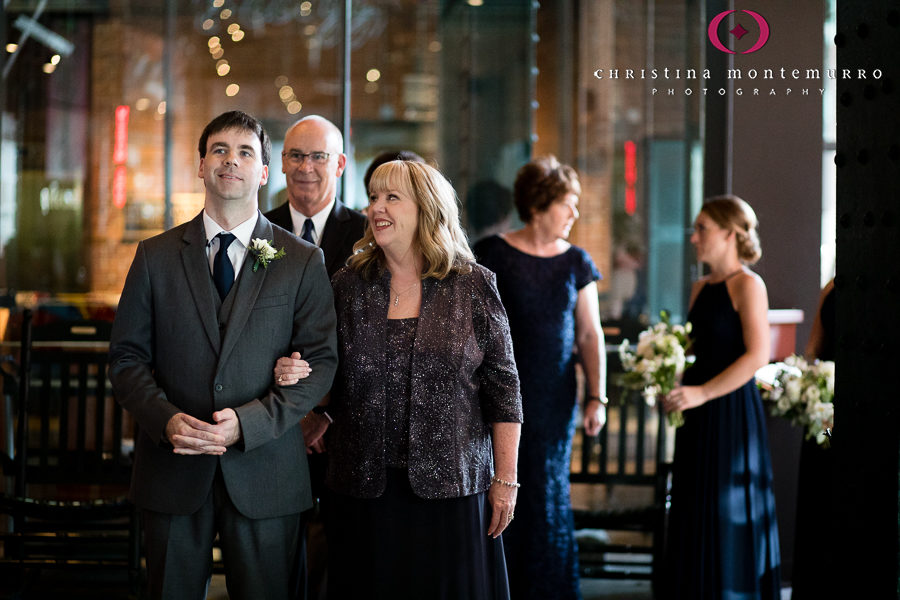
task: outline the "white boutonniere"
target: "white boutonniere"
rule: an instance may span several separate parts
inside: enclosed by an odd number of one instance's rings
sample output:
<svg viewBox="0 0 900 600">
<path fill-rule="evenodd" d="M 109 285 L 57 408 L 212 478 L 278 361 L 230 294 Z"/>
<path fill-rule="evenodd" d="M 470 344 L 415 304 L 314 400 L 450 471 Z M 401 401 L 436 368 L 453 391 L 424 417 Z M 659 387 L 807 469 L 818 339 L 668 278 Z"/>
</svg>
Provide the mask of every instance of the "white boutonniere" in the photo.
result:
<svg viewBox="0 0 900 600">
<path fill-rule="evenodd" d="M 273 242 L 260 238 L 254 238 L 251 242 L 249 250 L 255 259 L 252 269 L 255 273 L 261 264 L 264 269 L 267 269 L 269 262 L 280 259 L 286 255 L 284 248 L 276 251 Z"/>
</svg>

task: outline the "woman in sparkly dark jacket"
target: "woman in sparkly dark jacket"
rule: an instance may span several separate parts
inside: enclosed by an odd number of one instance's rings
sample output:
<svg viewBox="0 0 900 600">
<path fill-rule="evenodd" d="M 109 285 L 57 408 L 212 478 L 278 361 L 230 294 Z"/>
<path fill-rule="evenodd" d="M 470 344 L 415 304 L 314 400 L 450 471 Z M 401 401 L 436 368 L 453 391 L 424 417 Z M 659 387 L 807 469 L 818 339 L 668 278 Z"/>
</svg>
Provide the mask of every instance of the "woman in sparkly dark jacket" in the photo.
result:
<svg viewBox="0 0 900 600">
<path fill-rule="evenodd" d="M 513 518 L 517 491 L 516 460 L 522 414 L 519 384 L 506 315 L 491 272 L 476 264 L 459 224 L 457 198 L 451 186 L 435 168 L 416 162 L 392 161 L 376 169 L 369 186 L 368 229 L 347 266 L 333 276 L 340 363 L 327 411 L 333 419 L 326 441 L 330 457 L 325 483 L 335 492 L 326 519 L 329 543 L 329 598 L 509 598 L 501 533 Z M 300 361 L 281 359 L 274 372 L 283 384 L 295 384 L 302 369 Z"/>
</svg>

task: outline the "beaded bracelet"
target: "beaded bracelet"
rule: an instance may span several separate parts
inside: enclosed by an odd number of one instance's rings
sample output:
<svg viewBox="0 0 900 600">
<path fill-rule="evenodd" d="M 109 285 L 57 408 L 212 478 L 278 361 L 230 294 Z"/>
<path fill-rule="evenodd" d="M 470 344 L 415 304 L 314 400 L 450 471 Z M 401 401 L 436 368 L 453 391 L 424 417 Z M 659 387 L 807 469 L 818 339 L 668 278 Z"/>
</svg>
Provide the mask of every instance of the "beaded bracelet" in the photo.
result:
<svg viewBox="0 0 900 600">
<path fill-rule="evenodd" d="M 510 482 L 499 478 L 495 476 L 491 476 L 491 482 L 500 484 L 504 486 L 514 488 L 518 488 L 522 485 L 517 482 Z"/>
</svg>

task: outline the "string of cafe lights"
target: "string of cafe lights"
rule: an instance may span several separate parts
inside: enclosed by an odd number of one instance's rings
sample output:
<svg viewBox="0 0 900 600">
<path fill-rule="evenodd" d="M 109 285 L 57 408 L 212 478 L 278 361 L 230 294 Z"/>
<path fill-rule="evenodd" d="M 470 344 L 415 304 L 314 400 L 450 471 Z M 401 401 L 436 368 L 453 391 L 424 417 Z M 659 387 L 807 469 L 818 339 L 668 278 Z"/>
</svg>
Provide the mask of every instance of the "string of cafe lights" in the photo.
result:
<svg viewBox="0 0 900 600">
<path fill-rule="evenodd" d="M 61 54 L 53 54 L 48 61 L 42 65 L 42 71 L 46 74 L 52 74 L 56 69 L 61 60 Z M 19 47 L 18 43 L 6 43 L 5 49 L 8 54 L 14 54 L 18 51 Z"/>
<path fill-rule="evenodd" d="M 211 34 L 207 42 L 211 58 L 215 61 L 215 72 L 220 77 L 233 76 L 231 63 L 225 58 L 225 49 L 223 45 L 223 36 Z M 278 97 L 282 102 L 286 111 L 291 114 L 298 114 L 302 109 L 302 105 L 285 75 L 281 75 L 274 79 Z M 234 16 L 234 12 L 229 8 L 225 7 L 226 0 L 212 0 L 213 9 L 221 9 L 216 16 L 205 19 L 201 25 L 203 31 L 212 33 L 218 24 L 222 25 Z M 227 25 L 225 31 L 231 38 L 232 42 L 237 43 L 244 39 L 246 33 L 236 21 Z M 301 17 L 309 17 L 312 13 L 312 1 L 304 0 L 299 3 L 299 12 Z M 240 93 L 240 86 L 236 83 L 231 83 L 224 89 L 227 96 L 232 97 Z M 310 36 L 314 35 L 317 29 L 314 24 L 309 24 L 303 30 L 305 35 Z"/>
<path fill-rule="evenodd" d="M 218 77 L 225 77 L 231 73 L 231 66 L 228 60 L 224 57 L 225 51 L 222 45 L 222 39 L 217 35 L 211 35 L 207 43 L 211 57 L 215 62 L 215 71 Z M 225 31 L 235 44 L 244 39 L 246 33 L 236 21 L 228 25 Z M 234 12 L 228 8 L 223 8 L 226 0 L 213 0 L 212 5 L 215 9 L 222 9 L 218 14 L 218 19 L 222 24 L 232 18 Z M 240 90 L 239 84 L 231 82 L 225 88 L 225 95 L 231 97 L 236 96 Z M 216 25 L 216 19 L 208 18 L 203 21 L 201 26 L 204 31 L 211 31 Z"/>
<path fill-rule="evenodd" d="M 279 99 L 283 104 L 286 111 L 290 114 L 294 115 L 298 113 L 302 110 L 302 104 L 297 97 L 293 87 L 290 83 L 289 78 L 284 75 L 279 75 L 274 81 L 274 85 L 277 91 L 277 95 Z M 307 17 L 311 15 L 312 11 L 312 2 L 308 0 L 303 0 L 299 6 L 300 17 Z M 316 31 L 316 25 L 310 24 L 303 29 L 305 35 L 310 36 L 314 35 Z"/>
</svg>

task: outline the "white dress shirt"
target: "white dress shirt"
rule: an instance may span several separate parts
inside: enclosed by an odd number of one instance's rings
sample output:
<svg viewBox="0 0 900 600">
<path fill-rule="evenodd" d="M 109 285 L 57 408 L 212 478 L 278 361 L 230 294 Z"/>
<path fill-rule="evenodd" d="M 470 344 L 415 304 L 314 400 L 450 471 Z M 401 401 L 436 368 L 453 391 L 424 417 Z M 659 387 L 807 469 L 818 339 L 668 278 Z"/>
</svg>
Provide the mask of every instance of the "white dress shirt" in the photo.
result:
<svg viewBox="0 0 900 600">
<path fill-rule="evenodd" d="M 314 230 L 313 233 L 313 240 L 316 245 L 320 245 L 322 233 L 324 231 L 325 225 L 335 203 L 334 197 L 324 208 L 311 217 L 313 221 Z M 297 237 L 301 236 L 304 222 L 308 218 L 288 203 L 292 221 L 293 232 Z"/>
<path fill-rule="evenodd" d="M 253 216 L 229 231 L 225 230 L 210 217 L 204 209 L 203 220 L 207 241 L 207 253 L 211 274 L 213 270 L 213 261 L 219 249 L 220 240 L 217 236 L 220 232 L 232 233 L 236 239 L 229 245 L 227 252 L 233 266 L 236 278 L 246 257 L 252 233 L 256 226 L 259 216 L 259 211 L 255 212 Z"/>
</svg>

